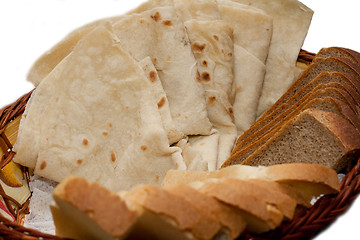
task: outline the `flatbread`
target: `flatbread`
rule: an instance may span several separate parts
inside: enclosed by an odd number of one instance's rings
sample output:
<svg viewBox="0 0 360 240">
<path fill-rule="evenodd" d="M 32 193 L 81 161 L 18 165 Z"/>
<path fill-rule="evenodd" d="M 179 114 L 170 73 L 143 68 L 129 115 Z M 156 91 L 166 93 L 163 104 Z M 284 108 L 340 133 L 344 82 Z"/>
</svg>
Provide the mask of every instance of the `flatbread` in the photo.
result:
<svg viewBox="0 0 360 240">
<path fill-rule="evenodd" d="M 153 94 L 154 94 L 161 117 L 163 125 L 168 137 L 170 145 L 179 141 L 185 135 L 177 129 L 172 119 L 168 101 L 166 94 L 163 88 L 157 72 L 155 67 L 150 57 L 146 57 L 146 58 L 140 61 L 139 63 L 144 71 L 152 87 Z"/>
<path fill-rule="evenodd" d="M 281 76 L 273 73 L 285 72 L 287 76 L 297 76 L 298 69 L 295 68 L 298 55 L 306 36 L 312 19 L 313 11 L 297 0 L 274 0 L 270 1 L 266 0 L 231 0 L 234 2 L 250 5 L 263 10 L 273 18 L 273 32 L 266 69 L 266 73 L 261 97 L 259 103 L 257 114 L 258 117 L 270 107 L 287 89 L 296 78 L 281 79 Z M 284 64 L 277 65 L 277 63 L 271 61 L 280 61 Z M 275 85 L 280 82 L 285 84 Z M 277 90 L 274 90 L 274 86 L 276 86 Z"/>
<path fill-rule="evenodd" d="M 27 152 L 36 151 L 35 162 L 29 162 L 25 166 L 35 166 L 35 174 L 59 182 L 69 175 L 80 176 L 104 186 L 114 191 L 129 189 L 138 184 L 159 184 L 166 173 L 170 169 L 186 169 L 179 148 L 169 147 L 167 136 L 162 124 L 155 97 L 152 94 L 151 85 L 140 66 L 120 45 L 119 41 L 103 27 L 99 27 L 88 34 L 80 41 L 69 56 L 55 68 L 53 72 L 44 79 L 33 94 L 29 103 L 28 115 L 21 121 L 18 139 L 21 140 L 15 144 L 16 155 L 14 160 L 23 164 L 23 159 L 16 156 L 26 156 Z M 26 125 L 33 133 L 30 139 L 24 138 L 22 130 Z M 34 143 L 35 149 L 30 146 L 29 142 Z M 33 126 L 29 122 L 39 122 Z"/>
<path fill-rule="evenodd" d="M 166 6 L 170 7 L 174 7 L 174 5 L 173 0 L 149 0 L 141 4 L 137 7 L 126 13 L 128 14 L 132 14 L 136 13 L 136 14 L 153 9 L 159 7 L 166 7 Z"/>
<path fill-rule="evenodd" d="M 237 128 L 237 134 L 240 135 L 250 128 L 252 124 L 256 121 L 257 113 L 257 109 L 260 97 L 262 90 L 263 84 L 266 68 L 265 64 L 245 49 L 238 45 L 235 45 L 234 48 L 235 62 L 235 66 L 240 66 L 235 68 L 235 82 L 236 89 L 235 100 L 233 106 L 233 111 L 235 120 L 235 124 Z"/>
<path fill-rule="evenodd" d="M 180 5 L 175 3 L 177 10 L 181 7 L 181 12 L 188 13 L 186 17 L 194 17 L 194 19 L 186 21 L 185 24 L 194 55 L 197 62 L 198 72 L 198 76 L 205 90 L 205 94 L 207 103 L 207 113 L 216 133 L 206 137 L 190 137 L 189 143 L 193 151 L 197 151 L 202 158 L 208 161 L 208 170 L 218 169 L 219 162 L 223 162 L 230 156 L 236 137 L 236 129 L 232 113 L 232 106 L 230 102 L 234 76 L 233 73 L 233 30 L 225 21 L 219 20 L 198 20 L 210 15 L 214 18 L 219 15 L 216 3 L 211 1 L 185 1 Z M 202 6 L 207 9 L 206 14 L 202 14 L 195 6 Z M 219 150 L 215 153 L 213 149 Z"/>
<path fill-rule="evenodd" d="M 220 20 L 220 14 L 218 10 L 217 5 L 215 0 L 173 0 L 173 3 L 178 15 L 179 15 L 184 22 L 191 20 L 207 20 L 205 21 L 214 20 Z"/>
<path fill-rule="evenodd" d="M 197 74 L 196 62 L 191 50 L 188 38 L 185 32 L 184 26 L 172 7 L 160 7 L 137 14 L 128 15 L 119 21 L 113 24 L 113 29 L 123 45 L 135 59 L 139 61 L 148 56 L 150 56 L 156 68 L 169 102 L 171 114 L 175 125 L 186 135 L 209 135 L 212 126 L 207 116 L 203 87 L 197 79 Z"/>
<path fill-rule="evenodd" d="M 272 30 L 272 18 L 263 11 L 252 7 L 234 2 L 222 0 L 218 2 L 219 10 L 223 19 L 234 28 L 234 80 L 235 84 L 234 89 L 234 99 L 233 104 L 235 123 L 237 130 L 237 134 L 240 135 L 250 127 L 255 122 L 257 115 L 257 110 L 259 101 L 262 91 L 265 74 L 265 64 L 267 57 L 271 40 Z"/>
<path fill-rule="evenodd" d="M 58 43 L 46 52 L 36 60 L 30 69 L 27 76 L 27 80 L 34 84 L 34 86 L 38 86 L 41 81 L 67 56 L 69 55 L 79 41 L 86 35 L 94 29 L 99 26 L 104 26 L 111 29 L 111 23 L 121 18 L 122 16 L 100 19 L 80 27 L 71 32 Z"/>
<path fill-rule="evenodd" d="M 265 63 L 268 55 L 271 40 L 272 36 L 273 22 L 273 18 L 264 11 L 242 4 L 225 0 L 219 0 L 218 2 L 219 10 L 221 14 L 221 18 L 224 20 L 234 28 L 234 40 L 235 44 L 239 45 L 258 58 L 261 62 Z"/>
</svg>

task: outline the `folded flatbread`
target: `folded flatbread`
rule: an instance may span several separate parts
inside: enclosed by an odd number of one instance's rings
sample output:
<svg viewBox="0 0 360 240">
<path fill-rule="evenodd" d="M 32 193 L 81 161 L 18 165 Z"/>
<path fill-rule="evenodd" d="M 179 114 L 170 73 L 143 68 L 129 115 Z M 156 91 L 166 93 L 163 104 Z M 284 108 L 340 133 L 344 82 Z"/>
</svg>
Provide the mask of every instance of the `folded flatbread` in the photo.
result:
<svg viewBox="0 0 360 240">
<path fill-rule="evenodd" d="M 252 6 L 263 10 L 273 18 L 273 32 L 266 69 L 264 84 L 257 112 L 257 116 L 259 116 L 269 108 L 288 88 L 296 78 L 292 78 L 292 76 L 297 76 L 299 71 L 299 70 L 295 68 L 297 59 L 300 49 L 303 44 L 309 28 L 313 13 L 313 11 L 297 0 L 230 0 L 232 1 Z M 287 72 L 287 78 L 283 78 L 277 74 L 280 72 Z M 280 61 L 284 64 L 280 64 L 280 65 L 272 61 Z M 280 85 L 275 85 L 280 82 L 282 83 Z M 276 91 L 273 87 L 276 86 Z"/>
<path fill-rule="evenodd" d="M 214 127 L 213 133 L 209 136 L 190 137 L 188 145 L 192 152 L 198 151 L 200 157 L 193 159 L 202 159 L 207 161 L 208 170 L 217 169 L 217 166 L 222 164 L 230 155 L 236 136 L 236 126 L 235 128 L 232 112 L 232 106 L 230 103 L 234 77 L 233 72 L 233 30 L 225 21 L 221 20 L 217 5 L 215 1 L 193 0 L 179 1 L 181 0 L 174 0 L 175 9 L 183 20 L 188 34 L 193 54 L 197 62 L 198 73 L 198 77 L 205 90 L 205 93 L 209 118 Z M 183 149 L 183 156 L 186 157 L 186 149 Z M 192 160 L 192 163 L 201 162 Z M 212 151 L 217 148 L 217 152 Z"/>
<path fill-rule="evenodd" d="M 113 30 L 120 40 L 122 44 L 130 53 L 135 59 L 139 61 L 148 56 L 150 56 L 155 66 L 168 99 L 171 115 L 175 125 L 186 135 L 209 135 L 212 126 L 208 118 L 207 114 L 203 87 L 198 80 L 196 62 L 189 43 L 188 36 L 186 35 L 184 26 L 172 7 L 159 7 L 137 14 L 127 15 L 119 21 L 113 24 Z"/>
<path fill-rule="evenodd" d="M 265 73 L 265 64 L 267 57 L 271 40 L 272 30 L 272 18 L 262 10 L 234 2 L 224 0 L 218 1 L 219 10 L 223 19 L 234 28 L 234 71 L 235 81 L 234 92 L 235 98 L 233 104 L 235 123 L 238 135 L 240 135 L 250 127 L 256 120 L 258 104 L 262 90 Z"/>
<path fill-rule="evenodd" d="M 161 117 L 164 128 L 166 130 L 170 145 L 177 142 L 183 138 L 183 133 L 178 130 L 173 122 L 171 114 L 167 97 L 160 80 L 155 67 L 150 57 L 147 57 L 139 62 L 144 71 L 146 76 L 151 84 L 153 93 L 156 99 L 157 104 Z"/>
<path fill-rule="evenodd" d="M 88 34 L 78 43 L 70 55 L 63 60 L 41 83 L 31 97 L 20 125 L 18 139 L 14 148 L 16 154 L 14 161 L 34 169 L 36 174 L 56 181 L 60 181 L 69 175 L 79 176 L 100 184 L 114 191 L 129 189 L 140 183 L 158 184 L 169 169 L 185 169 L 185 165 L 181 156 L 180 149 L 175 147 L 170 147 L 166 133 L 163 127 L 155 96 L 152 92 L 150 83 L 140 66 L 120 44 L 118 39 L 103 27 L 99 27 Z"/>
<path fill-rule="evenodd" d="M 117 17 L 106 18 L 97 20 L 93 22 L 87 24 L 76 29 L 70 33 L 68 35 L 37 59 L 30 69 L 27 76 L 27 80 L 31 82 L 37 87 L 41 81 L 67 56 L 69 55 L 79 41 L 86 35 L 94 29 L 99 26 L 105 26 L 110 29 L 112 21 L 116 21 L 123 16 L 115 16 Z"/>
</svg>

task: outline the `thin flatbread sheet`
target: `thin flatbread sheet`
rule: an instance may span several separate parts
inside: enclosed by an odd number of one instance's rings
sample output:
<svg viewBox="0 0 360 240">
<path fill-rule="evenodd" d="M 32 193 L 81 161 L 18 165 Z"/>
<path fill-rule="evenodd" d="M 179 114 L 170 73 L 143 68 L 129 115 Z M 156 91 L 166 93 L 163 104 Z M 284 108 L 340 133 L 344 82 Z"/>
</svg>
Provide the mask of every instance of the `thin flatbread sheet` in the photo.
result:
<svg viewBox="0 0 360 240">
<path fill-rule="evenodd" d="M 27 80 L 34 84 L 34 86 L 38 86 L 43 79 L 67 56 L 70 54 L 78 42 L 86 35 L 97 27 L 100 26 L 104 26 L 111 29 L 111 23 L 120 19 L 123 16 L 115 16 L 117 17 L 106 18 L 97 20 L 80 27 L 72 31 L 59 42 L 47 51 L 36 60 L 30 69 L 27 76 Z"/>
<path fill-rule="evenodd" d="M 307 34 L 311 21 L 313 15 L 313 11 L 297 0 L 231 0 L 234 2 L 250 5 L 263 10 L 273 18 L 273 31 L 266 68 L 266 73 L 263 86 L 262 95 L 259 101 L 259 105 L 257 111 L 257 117 L 261 116 L 270 106 L 275 103 L 295 80 L 297 78 L 280 78 L 283 76 L 297 76 L 299 71 L 300 70 L 295 68 L 298 55 Z M 284 72 L 287 74 L 275 74 Z M 283 64 L 276 64 L 280 62 Z M 276 85 L 276 91 L 274 88 Z"/>
<path fill-rule="evenodd" d="M 246 5 L 224 0 L 220 0 L 222 1 L 218 1 L 219 10 L 221 14 L 221 18 L 224 20 L 234 28 L 234 43 L 241 46 L 256 57 L 265 64 L 269 51 L 270 44 L 272 37 L 273 22 L 273 18 L 266 13 L 266 12 Z"/>
<path fill-rule="evenodd" d="M 160 7 L 137 14 L 128 15 L 119 21 L 113 24 L 113 29 L 122 44 L 136 60 L 140 61 L 146 57 L 150 56 L 155 66 L 168 99 L 171 113 L 174 123 L 185 135 L 209 135 L 212 127 L 207 114 L 203 87 L 197 77 L 197 68 L 195 59 L 190 46 L 188 36 L 186 35 L 184 25 L 171 7 Z"/>
<path fill-rule="evenodd" d="M 270 44 L 272 31 L 272 18 L 263 11 L 252 7 L 234 2 L 226 1 L 218 1 L 219 10 L 223 19 L 234 28 L 234 99 L 233 104 L 235 123 L 238 135 L 240 135 L 245 131 L 256 121 L 258 105 L 262 91 L 265 74 L 265 64 L 268 54 Z"/>
<path fill-rule="evenodd" d="M 179 141 L 183 137 L 183 133 L 178 130 L 175 125 L 172 119 L 168 101 L 166 94 L 163 88 L 155 67 L 152 62 L 150 57 L 146 57 L 146 58 L 140 61 L 139 63 L 143 69 L 152 87 L 153 93 L 156 99 L 157 105 L 160 113 L 164 128 L 166 130 L 170 145 Z"/>
<path fill-rule="evenodd" d="M 69 175 L 80 176 L 104 186 L 114 191 L 129 189 L 138 184 L 159 184 L 166 173 L 170 169 L 185 168 L 179 148 L 169 147 L 167 136 L 162 124 L 161 117 L 149 82 L 139 64 L 120 45 L 119 41 L 105 28 L 99 27 L 84 37 L 77 45 L 69 56 L 55 68 L 53 72 L 42 81 L 32 96 L 27 114 L 21 122 L 18 140 L 14 149 L 17 153 L 14 160 L 29 167 L 35 166 L 35 174 L 59 182 Z M 29 162 L 23 159 L 30 150 L 36 152 L 35 159 Z M 33 133 L 30 139 L 25 138 L 22 131 L 25 128 Z M 33 121 L 41 124 L 30 125 Z"/>
</svg>

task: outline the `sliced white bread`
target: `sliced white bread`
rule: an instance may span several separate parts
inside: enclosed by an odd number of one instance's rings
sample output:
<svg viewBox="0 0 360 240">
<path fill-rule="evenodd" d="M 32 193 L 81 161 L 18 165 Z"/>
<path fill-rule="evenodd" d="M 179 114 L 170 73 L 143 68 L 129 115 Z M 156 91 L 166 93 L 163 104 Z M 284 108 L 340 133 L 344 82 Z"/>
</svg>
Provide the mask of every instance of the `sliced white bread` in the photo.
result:
<svg viewBox="0 0 360 240">
<path fill-rule="evenodd" d="M 247 222 L 247 226 L 246 230 L 250 232 L 257 233 L 267 232 L 268 231 L 275 228 L 281 224 L 284 218 L 284 215 L 277 206 L 271 200 L 271 203 L 267 201 L 266 196 L 267 194 L 260 191 L 260 189 L 251 184 L 240 184 L 241 188 L 238 185 L 234 186 L 224 181 L 225 179 L 218 180 L 214 179 L 212 181 L 202 182 L 196 182 L 191 185 L 199 191 L 213 197 L 222 202 L 236 208 L 240 214 L 245 220 Z M 273 195 L 273 199 L 277 197 L 281 194 Z M 285 194 L 280 196 L 286 196 Z"/>
<path fill-rule="evenodd" d="M 230 239 L 235 239 L 244 231 L 246 226 L 246 222 L 238 212 L 237 214 L 237 210 L 228 205 L 221 202 L 212 197 L 205 194 L 201 193 L 195 189 L 188 185 L 182 184 L 166 187 L 165 189 L 171 193 L 181 197 L 192 203 L 196 207 L 206 211 L 210 214 L 216 219 L 218 219 L 220 223 L 223 227 Z"/>
<path fill-rule="evenodd" d="M 278 189 L 292 197 L 300 204 L 306 206 L 311 206 L 311 200 L 323 194 L 335 193 L 339 191 L 339 184 L 337 174 L 334 170 L 328 168 L 321 165 L 314 164 L 293 163 L 289 164 L 274 165 L 267 167 L 257 167 L 241 165 L 234 165 L 211 172 L 190 171 L 180 170 L 170 170 L 165 177 L 161 185 L 166 188 L 170 188 L 177 185 L 188 184 L 198 181 L 205 181 L 213 178 L 217 179 L 222 178 L 234 178 L 242 180 L 249 180 L 253 179 L 265 181 L 275 182 Z"/>
<path fill-rule="evenodd" d="M 214 218 L 208 213 L 202 209 L 197 208 L 190 202 L 159 187 L 148 185 L 140 185 L 128 192 L 121 193 L 121 196 L 128 201 L 141 207 L 172 225 L 183 233 L 179 237 L 186 236 L 186 239 L 212 239 L 216 237 L 227 237 L 226 233 L 222 232 L 221 226 L 218 220 Z M 139 233 L 142 236 L 156 236 L 160 239 L 175 239 L 170 235 L 159 236 L 158 231 L 167 231 L 167 229 L 163 229 L 151 222 L 147 222 L 143 226 L 141 231 L 132 231 L 131 236 L 138 236 Z"/>
<path fill-rule="evenodd" d="M 63 238 L 86 239 L 123 239 L 129 233 L 141 214 L 128 208 L 128 207 L 121 197 L 95 183 L 89 183 L 86 179 L 72 177 L 68 177 L 57 186 L 53 192 L 53 197 L 54 201 L 51 206 L 54 221 L 56 228 L 56 235 Z"/>
</svg>

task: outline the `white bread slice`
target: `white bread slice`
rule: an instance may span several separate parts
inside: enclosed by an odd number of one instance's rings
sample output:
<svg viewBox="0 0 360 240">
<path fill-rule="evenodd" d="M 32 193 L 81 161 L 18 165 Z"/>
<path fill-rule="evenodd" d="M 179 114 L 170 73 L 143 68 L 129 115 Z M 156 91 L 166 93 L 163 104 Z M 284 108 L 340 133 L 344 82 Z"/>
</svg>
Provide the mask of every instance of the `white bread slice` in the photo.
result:
<svg viewBox="0 0 360 240">
<path fill-rule="evenodd" d="M 55 188 L 53 192 L 54 201 L 51 206 L 57 236 L 66 238 L 85 239 L 121 239 L 128 234 L 139 217 L 139 213 L 129 209 L 123 200 L 117 195 L 95 183 L 90 183 L 85 179 L 73 177 L 68 177 Z"/>
<path fill-rule="evenodd" d="M 182 185 L 169 186 L 171 187 L 164 189 L 175 195 L 179 196 L 192 203 L 196 207 L 205 211 L 206 211 L 216 219 L 218 219 L 220 223 L 223 227 L 230 239 L 236 239 L 245 229 L 246 225 L 246 221 L 242 217 L 237 211 L 237 209 L 230 206 L 219 201 L 212 197 L 202 193 L 191 187 L 192 186 L 182 184 Z"/>
<path fill-rule="evenodd" d="M 127 200 L 137 205 L 158 216 L 174 226 L 182 232 L 189 239 L 209 239 L 227 237 L 225 233 L 221 232 L 221 226 L 217 220 L 203 210 L 200 210 L 194 207 L 190 202 L 159 187 L 150 185 L 139 185 L 129 192 L 122 193 L 121 196 Z M 148 228 L 147 226 L 146 231 L 149 233 L 156 234 L 161 228 L 156 227 Z M 161 239 L 174 239 L 173 236 L 166 238 L 158 238 Z M 138 233 L 140 231 L 133 231 L 132 234 Z"/>
<path fill-rule="evenodd" d="M 206 215 L 204 210 L 197 210 L 188 202 L 157 187 L 149 186 L 140 186 L 129 192 L 124 192 L 116 194 L 105 188 L 95 183 L 91 183 L 82 178 L 73 177 L 69 177 L 58 185 L 53 192 L 53 196 L 54 200 L 51 206 L 53 216 L 57 235 L 65 238 L 84 239 L 176 239 L 180 240 L 203 239 L 212 239 L 215 237 L 228 237 L 224 233 L 220 233 L 220 225 L 217 220 L 211 218 Z"/>
<path fill-rule="evenodd" d="M 200 182 L 196 182 L 191 185 L 195 188 L 203 193 L 213 197 L 222 202 L 236 208 L 238 213 L 244 218 L 247 223 L 247 231 L 254 233 L 263 233 L 275 228 L 280 225 L 284 218 L 284 216 L 280 210 L 273 203 L 269 203 L 263 198 L 263 194 L 258 192 L 258 188 L 251 184 L 241 184 L 241 188 L 231 185 L 223 180 L 213 179 L 210 181 Z M 277 198 L 276 194 L 273 198 Z"/>
<path fill-rule="evenodd" d="M 266 167 L 257 167 L 241 165 L 233 165 L 216 171 L 210 172 L 190 171 L 170 170 L 165 177 L 162 183 L 162 187 L 168 187 L 180 184 L 188 184 L 197 181 L 202 181 L 213 178 L 235 178 L 243 180 L 253 179 L 257 179 L 277 182 L 283 190 L 282 191 L 295 199 L 300 204 L 306 206 L 311 206 L 311 200 L 323 194 L 335 193 L 339 191 L 339 184 L 337 174 L 334 170 L 317 164 L 296 163 L 276 165 Z"/>
</svg>

